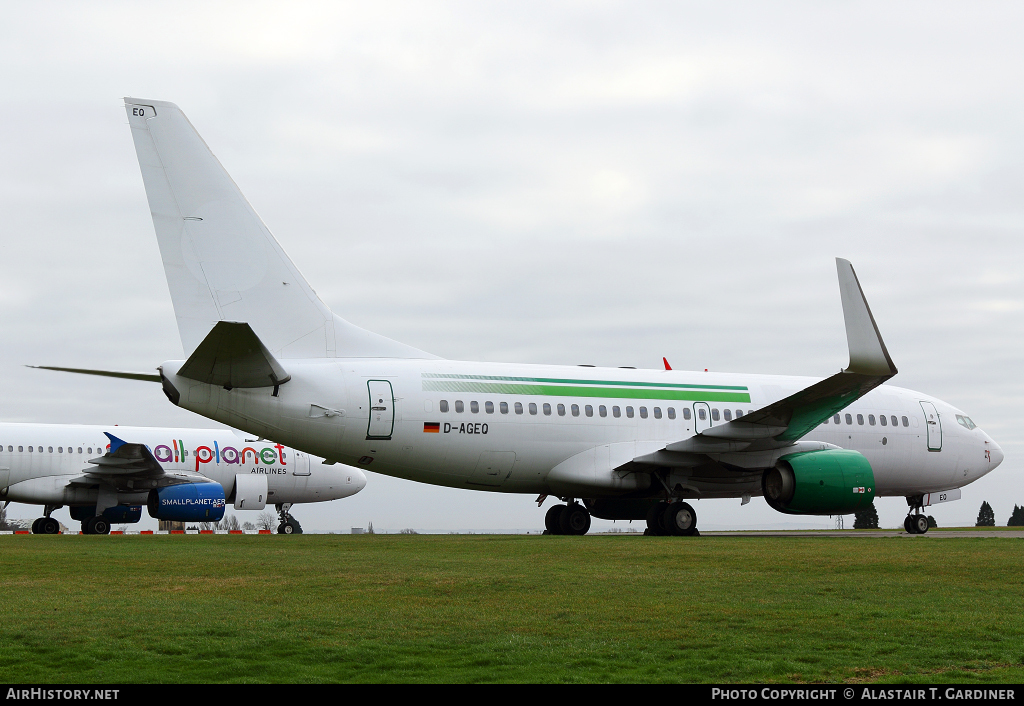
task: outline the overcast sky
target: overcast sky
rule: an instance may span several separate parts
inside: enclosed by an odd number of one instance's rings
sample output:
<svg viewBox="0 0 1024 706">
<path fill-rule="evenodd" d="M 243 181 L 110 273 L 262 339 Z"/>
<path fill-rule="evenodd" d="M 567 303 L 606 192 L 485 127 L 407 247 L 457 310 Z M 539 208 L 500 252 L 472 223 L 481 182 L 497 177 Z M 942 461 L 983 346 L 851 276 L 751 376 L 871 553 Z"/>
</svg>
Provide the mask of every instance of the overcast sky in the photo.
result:
<svg viewBox="0 0 1024 706">
<path fill-rule="evenodd" d="M 964 500 L 931 509 L 940 525 L 973 524 L 982 500 L 991 502 L 1001 525 L 1023 500 L 1024 388 L 1018 362 L 1024 343 L 1024 92 L 1024 9 L 1009 3 L 531 3 L 5 3 L 0 30 L 0 263 L 0 419 L 8 421 L 203 426 L 214 423 L 169 405 L 156 385 L 27 370 L 24 363 L 144 370 L 183 355 L 121 96 L 173 100 L 183 109 L 313 286 L 337 313 L 358 325 L 445 357 L 474 360 L 657 367 L 665 355 L 675 368 L 827 376 L 848 363 L 834 256 L 852 260 L 899 373 L 892 383 L 932 394 L 965 410 L 1003 446 L 1007 458 L 999 469 L 964 490 Z M 479 529 L 540 528 L 543 518 L 530 497 L 442 489 L 370 474 L 368 488 L 353 498 L 295 511 L 306 528 Z M 794 522 L 755 499 L 698 502 L 701 527 L 752 527 Z M 901 525 L 906 503 L 900 498 L 877 501 L 883 524 Z M 38 517 L 37 507 L 11 506 L 12 516 Z M 807 525 L 828 526 L 828 519 L 795 518 Z"/>
</svg>

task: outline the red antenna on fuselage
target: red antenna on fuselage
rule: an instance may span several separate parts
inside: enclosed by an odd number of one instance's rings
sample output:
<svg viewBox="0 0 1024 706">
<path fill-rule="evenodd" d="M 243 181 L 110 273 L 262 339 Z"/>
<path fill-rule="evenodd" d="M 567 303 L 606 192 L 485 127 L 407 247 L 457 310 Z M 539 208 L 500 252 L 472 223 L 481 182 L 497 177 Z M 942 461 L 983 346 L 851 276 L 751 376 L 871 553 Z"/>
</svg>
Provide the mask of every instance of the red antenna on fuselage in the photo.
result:
<svg viewBox="0 0 1024 706">
<path fill-rule="evenodd" d="M 672 370 L 671 366 L 667 360 L 667 358 L 663 357 L 663 361 L 665 368 L 665 370 Z"/>
</svg>

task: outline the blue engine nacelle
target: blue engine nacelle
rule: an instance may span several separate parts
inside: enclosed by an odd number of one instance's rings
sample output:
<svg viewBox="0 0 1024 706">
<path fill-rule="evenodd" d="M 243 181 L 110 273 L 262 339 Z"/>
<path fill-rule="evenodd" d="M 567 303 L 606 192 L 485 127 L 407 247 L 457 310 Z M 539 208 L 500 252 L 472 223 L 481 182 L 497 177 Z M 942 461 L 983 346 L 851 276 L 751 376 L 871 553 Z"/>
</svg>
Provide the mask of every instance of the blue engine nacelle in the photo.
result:
<svg viewBox="0 0 1024 706">
<path fill-rule="evenodd" d="M 104 518 L 113 524 L 127 524 L 140 522 L 142 514 L 142 506 L 126 506 L 121 505 L 109 508 L 102 513 Z M 70 511 L 71 519 L 78 521 L 84 521 L 96 515 L 95 508 L 95 506 L 71 506 Z"/>
<path fill-rule="evenodd" d="M 147 505 L 150 516 L 158 520 L 186 522 L 218 522 L 224 517 L 226 502 L 224 490 L 220 483 L 210 482 L 208 483 L 188 483 L 155 489 L 150 492 Z"/>
</svg>

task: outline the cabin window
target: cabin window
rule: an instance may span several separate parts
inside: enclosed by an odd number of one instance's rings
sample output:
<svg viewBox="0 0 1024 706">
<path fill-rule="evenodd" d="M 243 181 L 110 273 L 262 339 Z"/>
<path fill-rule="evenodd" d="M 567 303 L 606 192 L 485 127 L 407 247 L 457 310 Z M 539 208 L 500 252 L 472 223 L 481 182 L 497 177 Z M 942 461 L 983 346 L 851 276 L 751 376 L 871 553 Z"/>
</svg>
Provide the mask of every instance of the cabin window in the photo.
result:
<svg viewBox="0 0 1024 706">
<path fill-rule="evenodd" d="M 676 419 L 676 412 L 674 408 L 675 407 L 669 407 L 667 410 L 667 414 L 669 419 L 672 420 Z"/>
<path fill-rule="evenodd" d="M 697 415 L 698 419 L 703 421 L 707 419 L 707 413 L 705 407 L 701 407 L 697 409 Z"/>
<path fill-rule="evenodd" d="M 500 403 L 499 408 L 501 414 L 508 414 L 509 412 L 509 407 L 508 403 L 504 401 Z"/>
<path fill-rule="evenodd" d="M 840 424 L 841 419 L 840 414 L 836 413 L 833 417 L 833 421 L 836 425 Z"/>
<path fill-rule="evenodd" d="M 58 447 L 57 452 L 59 453 L 63 453 L 63 447 Z"/>
<path fill-rule="evenodd" d="M 640 417 L 644 419 L 648 418 L 648 411 L 646 407 L 641 405 L 639 409 L 640 413 Z"/>
<path fill-rule="evenodd" d="M 18 447 L 18 451 L 21 452 L 25 451 L 24 450 L 24 447 L 19 445 Z"/>
<path fill-rule="evenodd" d="M 560 402 L 557 406 L 558 415 L 561 416 L 565 416 L 566 411 L 565 409 L 565 405 L 561 403 Z"/>
<path fill-rule="evenodd" d="M 908 427 L 910 426 L 909 421 L 907 416 L 902 416 L 901 419 L 903 427 Z"/>
<path fill-rule="evenodd" d="M 524 410 L 523 409 L 523 405 L 521 402 L 518 402 L 514 403 L 514 408 L 515 414 L 520 415 L 522 415 Z"/>
<path fill-rule="evenodd" d="M 455 409 L 456 413 L 463 413 L 464 411 L 464 405 L 463 401 L 459 400 L 455 400 Z"/>
<path fill-rule="evenodd" d="M 827 418 L 821 423 L 825 424 L 829 424 L 829 418 Z"/>
<path fill-rule="evenodd" d="M 485 404 L 485 412 L 488 414 L 493 414 L 494 412 L 494 405 L 492 401 L 486 401 Z"/>
<path fill-rule="evenodd" d="M 543 403 L 543 411 L 544 415 L 549 416 L 551 415 L 551 407 L 550 403 Z"/>
<path fill-rule="evenodd" d="M 874 426 L 876 422 L 875 423 L 875 418 L 873 414 L 869 414 L 868 417 L 868 421 L 869 425 Z"/>
<path fill-rule="evenodd" d="M 890 419 L 891 423 L 892 426 L 897 427 L 899 426 L 899 421 L 896 416 L 897 415 L 891 415 Z"/>
<path fill-rule="evenodd" d="M 743 412 L 741 409 L 737 409 L 736 411 L 735 409 L 735 418 L 738 419 L 743 416 Z"/>
<path fill-rule="evenodd" d="M 853 419 L 851 414 L 847 413 L 846 415 L 845 413 L 845 421 L 847 425 L 852 425 L 853 423 Z"/>
<path fill-rule="evenodd" d="M 29 446 L 28 448 L 28 452 L 32 453 L 34 448 L 33 446 Z"/>
<path fill-rule="evenodd" d="M 863 425 L 864 423 L 864 418 L 862 414 L 857 414 L 857 424 L 859 425 Z"/>
<path fill-rule="evenodd" d="M 578 404 L 572 404 L 571 406 L 571 410 L 572 416 L 577 417 L 580 415 L 580 409 Z"/>
<path fill-rule="evenodd" d="M 725 409 L 723 413 L 725 421 L 731 421 L 732 419 L 732 411 L 728 409 Z"/>
<path fill-rule="evenodd" d="M 529 413 L 532 415 L 537 415 L 538 411 L 537 404 L 535 403 L 529 403 Z"/>
<path fill-rule="evenodd" d="M 593 417 L 594 410 L 592 405 L 586 405 L 584 409 L 586 417 Z"/>
<path fill-rule="evenodd" d="M 660 407 L 655 407 L 653 408 L 654 418 L 657 419 L 661 419 L 662 417 L 662 411 Z"/>
<path fill-rule="evenodd" d="M 479 413 L 479 403 L 476 401 L 471 401 L 470 404 L 470 411 L 475 414 Z"/>
<path fill-rule="evenodd" d="M 633 418 L 634 416 L 634 410 L 632 406 L 626 406 L 626 414 L 627 418 Z"/>
<path fill-rule="evenodd" d="M 446 414 L 449 410 L 449 405 L 447 400 L 441 400 L 439 403 L 439 411 Z"/>
<path fill-rule="evenodd" d="M 53 453 L 53 447 L 48 447 L 48 453 Z"/>
<path fill-rule="evenodd" d="M 683 408 L 682 412 L 684 420 L 690 420 L 691 418 L 691 410 L 688 408 Z"/>
<path fill-rule="evenodd" d="M 619 406 L 613 406 L 612 409 L 612 413 L 614 418 L 619 418 L 621 415 L 621 411 Z"/>
<path fill-rule="evenodd" d="M 713 421 L 719 421 L 720 419 L 720 414 L 718 409 L 714 407 L 711 411 L 711 416 Z"/>
<path fill-rule="evenodd" d="M 604 405 L 600 405 L 598 409 L 599 409 L 599 414 L 601 418 L 607 417 L 607 407 Z"/>
<path fill-rule="evenodd" d="M 78 447 L 76 452 L 80 454 L 83 453 L 82 447 Z"/>
<path fill-rule="evenodd" d="M 886 415 L 879 415 L 879 421 L 882 426 L 887 426 L 888 421 Z"/>
</svg>

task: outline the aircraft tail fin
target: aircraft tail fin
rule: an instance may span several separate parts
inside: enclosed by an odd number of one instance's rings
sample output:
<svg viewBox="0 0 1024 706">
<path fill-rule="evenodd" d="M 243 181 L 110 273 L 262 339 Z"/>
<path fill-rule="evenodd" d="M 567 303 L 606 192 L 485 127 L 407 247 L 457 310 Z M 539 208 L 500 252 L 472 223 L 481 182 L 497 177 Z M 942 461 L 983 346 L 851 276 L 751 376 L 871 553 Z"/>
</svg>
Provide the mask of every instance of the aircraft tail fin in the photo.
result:
<svg viewBox="0 0 1024 706">
<path fill-rule="evenodd" d="M 272 353 L 280 358 L 371 357 L 428 358 L 433 356 L 354 326 L 333 314 L 314 292 L 182 111 L 171 102 L 125 98 L 125 103 L 185 354 L 190 355 L 219 321 L 247 322 Z"/>
</svg>

